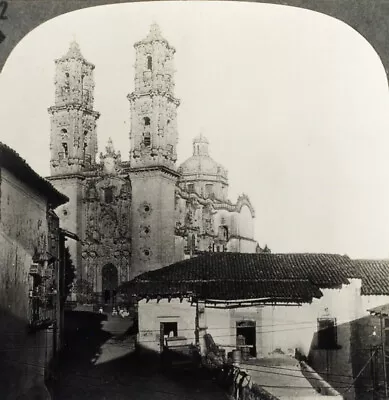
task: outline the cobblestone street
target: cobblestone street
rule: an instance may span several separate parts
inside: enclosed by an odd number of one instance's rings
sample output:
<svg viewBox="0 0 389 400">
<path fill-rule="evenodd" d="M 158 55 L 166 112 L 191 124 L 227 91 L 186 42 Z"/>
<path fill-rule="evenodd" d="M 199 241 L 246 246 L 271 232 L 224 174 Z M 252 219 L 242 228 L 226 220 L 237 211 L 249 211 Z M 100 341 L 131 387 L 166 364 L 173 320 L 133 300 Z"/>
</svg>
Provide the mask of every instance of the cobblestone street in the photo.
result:
<svg viewBox="0 0 389 400">
<path fill-rule="evenodd" d="M 81 399 L 92 399 L 101 400 L 105 399 L 170 400 L 225 400 L 226 398 L 221 389 L 202 371 L 188 371 L 180 369 L 165 373 L 161 372 L 158 358 L 152 358 L 143 359 L 137 356 L 134 351 L 134 337 L 131 333 L 131 320 L 85 312 L 71 312 L 66 315 L 66 325 L 65 350 L 61 360 L 59 377 L 54 389 L 54 399 L 58 400 Z"/>
</svg>

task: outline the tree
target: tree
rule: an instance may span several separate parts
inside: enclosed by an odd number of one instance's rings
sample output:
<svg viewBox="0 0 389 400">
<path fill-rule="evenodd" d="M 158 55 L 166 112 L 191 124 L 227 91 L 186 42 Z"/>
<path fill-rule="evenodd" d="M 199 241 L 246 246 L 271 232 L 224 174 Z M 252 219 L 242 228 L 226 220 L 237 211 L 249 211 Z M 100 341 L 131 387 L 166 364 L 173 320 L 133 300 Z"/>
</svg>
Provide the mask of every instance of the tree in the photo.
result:
<svg viewBox="0 0 389 400">
<path fill-rule="evenodd" d="M 90 304 L 93 300 L 93 286 L 89 281 L 81 279 L 77 279 L 73 287 L 73 289 L 76 294 L 77 298 L 77 302 L 83 304 Z"/>
<path fill-rule="evenodd" d="M 64 254 L 64 280 L 65 278 L 64 287 L 64 292 L 62 295 L 62 299 L 61 297 L 62 304 L 64 304 L 72 289 L 76 275 L 76 269 L 72 261 L 69 249 L 68 247 L 65 247 Z"/>
</svg>

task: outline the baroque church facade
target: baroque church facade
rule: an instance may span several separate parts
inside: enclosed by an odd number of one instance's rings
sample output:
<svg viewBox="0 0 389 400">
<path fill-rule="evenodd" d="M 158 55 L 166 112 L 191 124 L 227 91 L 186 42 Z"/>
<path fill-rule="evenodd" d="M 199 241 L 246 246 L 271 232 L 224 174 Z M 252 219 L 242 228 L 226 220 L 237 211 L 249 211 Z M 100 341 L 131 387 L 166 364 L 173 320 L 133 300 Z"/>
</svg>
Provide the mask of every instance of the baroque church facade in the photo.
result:
<svg viewBox="0 0 389 400">
<path fill-rule="evenodd" d="M 55 104 L 49 108 L 51 123 L 51 175 L 48 179 L 60 191 L 70 198 L 69 202 L 57 209 L 62 227 L 76 234 L 80 240 L 68 245 L 77 271 L 77 280 L 89 283 L 98 302 L 113 303 L 118 286 L 140 274 L 207 251 L 252 252 L 263 251 L 254 238 L 254 210 L 247 196 L 242 194 L 234 204 L 228 198 L 228 178 L 226 169 L 211 158 L 207 139 L 201 134 L 193 140 L 193 155 L 180 166 L 176 166 L 178 133 L 177 112 L 180 102 L 174 95 L 174 69 L 173 62 L 175 50 L 163 37 L 157 25 L 153 24 L 147 37 L 134 45 L 136 53 L 134 89 L 128 96 L 131 123 L 129 161 L 122 161 L 120 151 L 115 151 L 111 139 L 97 160 L 97 122 L 100 114 L 94 108 L 94 65 L 84 58 L 77 43 L 73 42 L 65 55 L 56 61 L 55 92 Z"/>
</svg>

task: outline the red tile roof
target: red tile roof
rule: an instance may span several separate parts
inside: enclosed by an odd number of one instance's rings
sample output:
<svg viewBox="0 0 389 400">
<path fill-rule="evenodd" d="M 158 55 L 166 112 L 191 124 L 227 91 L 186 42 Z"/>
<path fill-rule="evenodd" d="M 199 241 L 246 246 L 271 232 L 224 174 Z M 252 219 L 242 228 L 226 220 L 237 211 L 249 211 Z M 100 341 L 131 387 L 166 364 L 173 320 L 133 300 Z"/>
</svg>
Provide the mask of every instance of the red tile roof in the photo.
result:
<svg viewBox="0 0 389 400">
<path fill-rule="evenodd" d="M 269 297 L 275 300 L 309 302 L 315 297 L 321 297 L 321 288 L 336 288 L 349 283 L 345 270 L 352 269 L 352 261 L 346 256 L 331 254 L 277 254 L 265 253 L 253 254 L 231 253 L 211 253 L 176 263 L 161 269 L 145 273 L 137 277 L 132 281 L 123 285 L 123 289 L 141 296 L 167 296 L 184 295 L 191 292 L 198 297 L 206 299 L 221 299 L 225 300 L 246 299 Z"/>
<path fill-rule="evenodd" d="M 359 278 L 362 280 L 361 291 L 361 295 L 389 295 L 389 260 L 353 260 L 354 268 L 354 273 L 350 274 L 350 278 Z"/>
</svg>

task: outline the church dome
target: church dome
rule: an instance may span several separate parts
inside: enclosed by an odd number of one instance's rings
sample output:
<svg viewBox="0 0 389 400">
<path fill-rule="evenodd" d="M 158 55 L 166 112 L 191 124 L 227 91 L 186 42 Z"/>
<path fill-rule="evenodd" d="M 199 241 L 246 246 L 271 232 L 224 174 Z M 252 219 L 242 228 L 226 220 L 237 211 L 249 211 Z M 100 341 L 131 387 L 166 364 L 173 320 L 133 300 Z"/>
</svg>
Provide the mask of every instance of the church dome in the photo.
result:
<svg viewBox="0 0 389 400">
<path fill-rule="evenodd" d="M 203 175 L 216 177 L 227 180 L 227 170 L 223 166 L 212 159 L 209 155 L 208 146 L 209 142 L 205 136 L 201 133 L 193 139 L 193 155 L 188 159 L 181 164 L 179 170 L 183 176 L 194 175 Z"/>
</svg>

